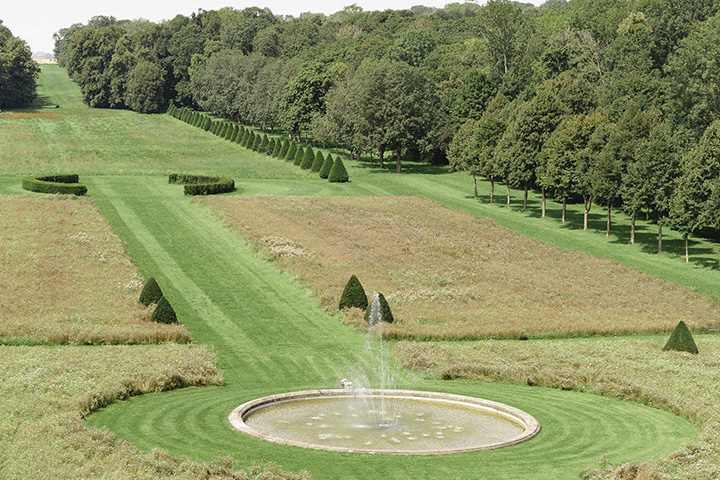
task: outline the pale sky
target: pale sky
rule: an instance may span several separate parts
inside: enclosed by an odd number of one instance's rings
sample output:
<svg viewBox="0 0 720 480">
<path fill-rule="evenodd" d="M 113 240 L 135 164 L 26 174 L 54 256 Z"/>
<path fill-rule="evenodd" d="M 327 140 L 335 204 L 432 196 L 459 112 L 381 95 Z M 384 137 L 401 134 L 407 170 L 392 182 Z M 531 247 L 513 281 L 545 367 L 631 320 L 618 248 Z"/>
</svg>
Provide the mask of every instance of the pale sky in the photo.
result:
<svg viewBox="0 0 720 480">
<path fill-rule="evenodd" d="M 422 5 L 441 8 L 452 0 L 306 0 L 299 1 L 279 0 L 117 0 L 110 1 L 95 0 L 0 0 L 0 20 L 17 36 L 29 43 L 33 52 L 43 51 L 51 53 L 54 44 L 52 38 L 53 33 L 74 23 L 86 23 L 92 17 L 98 15 L 114 16 L 118 19 L 133 19 L 142 18 L 157 22 L 172 18 L 178 14 L 189 15 L 201 8 L 205 10 L 214 10 L 226 7 L 241 9 L 252 6 L 269 7 L 274 14 L 296 16 L 304 12 L 311 12 L 329 14 L 342 10 L 344 6 L 356 3 L 366 11 L 409 8 L 414 5 Z M 524 0 L 537 5 L 542 4 L 544 0 Z"/>
</svg>

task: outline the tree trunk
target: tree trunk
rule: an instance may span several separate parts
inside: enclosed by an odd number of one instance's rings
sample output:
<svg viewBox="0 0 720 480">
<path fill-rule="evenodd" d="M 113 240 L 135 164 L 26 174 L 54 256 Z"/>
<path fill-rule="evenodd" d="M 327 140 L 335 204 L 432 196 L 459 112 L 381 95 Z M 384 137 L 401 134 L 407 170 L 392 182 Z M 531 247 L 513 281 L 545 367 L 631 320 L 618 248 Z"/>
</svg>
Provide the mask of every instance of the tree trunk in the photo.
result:
<svg viewBox="0 0 720 480">
<path fill-rule="evenodd" d="M 384 154 L 385 148 L 384 146 L 380 146 L 378 150 L 379 154 L 379 165 L 380 169 L 384 169 Z"/>
<path fill-rule="evenodd" d="M 591 197 L 584 196 L 584 225 L 583 229 L 585 232 L 588 228 L 588 216 L 590 207 Z"/>
<path fill-rule="evenodd" d="M 491 186 L 490 195 L 490 202 L 488 203 L 494 203 L 494 177 L 490 177 Z"/>
<path fill-rule="evenodd" d="M 561 223 L 564 224 L 566 220 L 566 198 L 563 198 L 562 209 L 562 218 Z"/>
<path fill-rule="evenodd" d="M 529 187 L 527 183 L 525 184 L 524 193 L 523 210 L 521 211 L 526 212 L 527 208 L 527 204 L 528 192 Z"/>
<path fill-rule="evenodd" d="M 635 228 L 636 216 L 636 212 L 633 211 L 631 218 L 631 227 L 630 244 L 634 246 L 635 240 Z"/>
<path fill-rule="evenodd" d="M 648 221 L 649 221 L 649 217 L 650 207 L 646 207 L 646 211 L 645 220 Z"/>
<path fill-rule="evenodd" d="M 658 254 L 662 252 L 662 220 L 659 220 L 658 223 Z"/>
<path fill-rule="evenodd" d="M 506 189 L 507 205 L 509 208 L 510 204 L 510 191 L 509 186 L 506 182 Z"/>
<path fill-rule="evenodd" d="M 476 199 L 478 195 L 477 192 L 477 180 L 476 175 L 473 174 L 473 178 L 474 194 L 474 198 Z"/>
<path fill-rule="evenodd" d="M 545 218 L 546 214 L 546 191 L 544 185 L 542 188 L 542 207 L 541 218 Z"/>
<path fill-rule="evenodd" d="M 608 205 L 607 214 L 607 220 L 606 237 L 609 237 L 610 233 L 611 221 L 611 205 Z"/>
<path fill-rule="evenodd" d="M 396 159 L 396 173 L 398 174 L 402 173 L 401 160 L 401 155 L 399 147 L 397 152 Z"/>
<path fill-rule="evenodd" d="M 686 263 L 689 263 L 689 234 L 686 234 L 685 237 L 685 257 Z"/>
</svg>

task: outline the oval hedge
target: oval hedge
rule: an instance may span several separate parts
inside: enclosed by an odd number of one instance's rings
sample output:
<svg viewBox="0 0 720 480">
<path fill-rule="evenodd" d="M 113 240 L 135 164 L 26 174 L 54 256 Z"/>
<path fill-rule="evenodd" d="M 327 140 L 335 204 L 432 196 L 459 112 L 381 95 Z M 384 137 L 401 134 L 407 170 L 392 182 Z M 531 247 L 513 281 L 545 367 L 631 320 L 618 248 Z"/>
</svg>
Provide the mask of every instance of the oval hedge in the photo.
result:
<svg viewBox="0 0 720 480">
<path fill-rule="evenodd" d="M 79 177 L 75 174 L 69 174 L 65 175 L 55 175 L 36 177 L 27 177 L 22 179 L 22 188 L 29 191 L 44 193 L 50 193 L 71 194 L 81 196 L 87 194 L 87 187 L 79 183 Z"/>
<path fill-rule="evenodd" d="M 231 192 L 235 190 L 234 180 L 226 177 L 217 177 L 182 174 L 169 174 L 168 183 L 175 184 L 184 184 L 184 195 L 207 195 Z"/>
</svg>

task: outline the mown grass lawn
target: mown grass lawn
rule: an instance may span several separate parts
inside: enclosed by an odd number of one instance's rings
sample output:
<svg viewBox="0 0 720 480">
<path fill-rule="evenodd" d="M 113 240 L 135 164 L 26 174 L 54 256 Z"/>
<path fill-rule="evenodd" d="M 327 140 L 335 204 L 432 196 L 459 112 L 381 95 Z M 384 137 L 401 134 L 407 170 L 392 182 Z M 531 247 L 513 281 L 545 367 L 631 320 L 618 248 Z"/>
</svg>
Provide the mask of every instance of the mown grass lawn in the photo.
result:
<svg viewBox="0 0 720 480">
<path fill-rule="evenodd" d="M 601 457 L 615 464 L 650 459 L 667 464 L 662 458 L 688 442 L 701 446 L 696 427 L 677 415 L 631 402 L 573 391 L 461 380 L 445 381 L 436 373 L 406 373 L 406 386 L 480 396 L 512 404 L 535 415 L 544 426 L 540 436 L 521 445 L 495 451 L 449 457 L 397 457 L 337 454 L 287 447 L 247 438 L 231 429 L 225 417 L 237 404 L 258 396 L 293 390 L 335 386 L 348 370 L 362 366 L 371 371 L 373 360 L 363 350 L 364 336 L 318 306 L 318 299 L 310 288 L 260 255 L 242 238 L 166 180 L 169 172 L 226 175 L 237 179 L 237 195 L 266 194 L 314 196 L 321 203 L 326 196 L 421 196 L 478 216 L 487 216 L 516 231 L 567 250 L 580 250 L 624 264 L 720 299 L 714 244 L 702 240 L 694 245 L 693 265 L 683 265 L 675 249 L 678 236 L 668 232 L 669 253 L 659 256 L 649 253 L 651 233 L 638 246 L 627 246 L 623 236 L 610 238 L 578 230 L 572 211 L 570 225 L 559 229 L 556 218 L 536 219 L 534 210 L 525 215 L 512 208 L 472 199 L 468 176 L 410 164 L 402 176 L 348 162 L 351 183 L 330 184 L 287 163 L 252 153 L 165 116 L 143 116 L 128 112 L 90 110 L 78 105 L 76 88 L 56 67 L 43 68 L 41 103 L 37 108 L 0 115 L 1 164 L 0 193 L 17 194 L 21 175 L 44 173 L 80 173 L 99 209 L 124 244 L 143 277 L 156 276 L 195 341 L 210 346 L 224 380 L 223 386 L 133 397 L 87 417 L 93 425 L 107 426 L 146 452 L 159 447 L 173 454 L 205 460 L 229 454 L 240 468 L 271 460 L 292 471 L 310 470 L 314 478 L 579 478 L 585 470 L 594 468 Z M 122 347 L 138 353 L 137 363 L 117 366 L 136 375 L 154 375 L 146 348 L 162 358 L 164 346 Z M 117 468 L 99 459 L 92 474 L 78 474 L 77 479 L 103 474 L 130 477 L 133 467 Z M 182 369 L 191 369 L 196 346 L 174 346 L 180 350 L 167 357 Z M 57 447 L 71 450 L 76 457 L 96 455 L 93 446 L 59 442 Z M 93 390 L 69 382 L 56 388 L 72 399 L 79 392 L 92 395 Z M 169 462 L 161 456 L 143 457 L 131 449 L 133 462 L 142 457 L 149 471 Z M 18 473 L 43 456 L 14 454 Z M 80 430 L 80 435 L 103 435 L 111 455 L 119 451 L 112 434 Z M 24 451 L 46 451 L 39 434 L 22 444 Z M 111 376 L 107 388 L 122 391 L 122 376 Z M 79 372 L 98 359 L 77 355 Z M 688 462 L 713 462 L 700 449 Z M 57 405 L 62 411 L 77 410 L 77 400 Z M 6 394 L 16 403 L 23 393 L 12 386 Z M 60 472 L 57 462 L 46 462 L 47 472 Z M 22 419 L 34 419 L 35 410 L 22 410 Z M 20 442 L 19 431 L 9 433 L 10 442 Z M 601 214 L 593 218 L 593 229 L 600 228 Z M 641 222 L 641 228 L 649 233 L 653 226 Z M 46 388 L 39 378 L 33 388 Z M 39 425 L 52 424 L 41 417 Z M 592 339 L 603 344 L 611 339 Z"/>
</svg>

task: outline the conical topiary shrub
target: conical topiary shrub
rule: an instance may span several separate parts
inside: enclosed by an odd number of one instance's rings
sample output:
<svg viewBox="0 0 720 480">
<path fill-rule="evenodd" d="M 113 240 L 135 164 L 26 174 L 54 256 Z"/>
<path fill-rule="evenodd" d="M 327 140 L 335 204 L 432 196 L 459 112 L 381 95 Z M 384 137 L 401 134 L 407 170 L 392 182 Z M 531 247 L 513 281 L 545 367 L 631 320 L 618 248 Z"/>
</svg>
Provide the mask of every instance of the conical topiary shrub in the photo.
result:
<svg viewBox="0 0 720 480">
<path fill-rule="evenodd" d="M 305 170 L 309 170 L 312 166 L 315 159 L 315 153 L 311 147 L 308 147 L 305 152 L 300 167 Z"/>
<path fill-rule="evenodd" d="M 391 310 L 387 301 L 382 293 L 377 294 L 378 302 L 378 307 L 380 320 L 387 323 L 393 323 L 394 319 Z M 373 305 L 375 300 L 374 297 L 372 301 L 366 310 L 364 318 L 367 323 L 373 325 L 377 320 L 371 320 L 370 316 Z"/>
<path fill-rule="evenodd" d="M 334 163 L 334 160 L 331 154 L 329 153 L 325 159 L 324 163 L 320 169 L 319 174 L 320 178 L 327 179 Z"/>
<path fill-rule="evenodd" d="M 202 128 L 204 131 L 208 131 L 210 128 L 212 124 L 212 120 L 209 116 L 205 116 L 204 120 L 203 121 Z"/>
<path fill-rule="evenodd" d="M 255 144 L 257 135 L 253 132 L 251 132 L 247 142 L 246 148 L 252 150 Z"/>
<path fill-rule="evenodd" d="M 690 331 L 684 321 L 680 321 L 675 328 L 667 342 L 663 348 L 663 350 L 667 350 L 682 351 L 696 354 L 698 353 L 698 349 Z"/>
<path fill-rule="evenodd" d="M 313 172 L 319 172 L 322 167 L 323 164 L 325 159 L 321 151 L 319 149 L 316 153 L 315 158 L 311 166 L 310 170 Z"/>
<path fill-rule="evenodd" d="M 265 153 L 268 145 L 269 144 L 269 140 L 266 134 L 262 137 L 259 147 L 257 151 L 260 153 Z"/>
<path fill-rule="evenodd" d="M 273 153 L 275 149 L 276 140 L 274 139 L 270 139 L 267 146 L 265 150 L 265 152 L 268 156 L 272 156 Z"/>
<path fill-rule="evenodd" d="M 294 165 L 299 166 L 300 166 L 304 157 L 304 153 L 305 153 L 304 149 L 302 146 L 298 146 L 297 152 L 296 152 L 294 160 Z"/>
<path fill-rule="evenodd" d="M 250 137 L 250 133 L 249 129 L 245 129 L 245 131 L 242 138 L 240 142 L 240 144 L 242 147 L 246 147 Z"/>
<path fill-rule="evenodd" d="M 285 157 L 283 158 L 287 161 L 294 161 L 295 156 L 297 152 L 297 146 L 295 142 L 293 141 L 289 141 L 289 145 L 288 150 Z"/>
<path fill-rule="evenodd" d="M 284 140 L 282 143 L 280 151 L 278 155 L 276 156 L 280 159 L 285 159 L 290 145 L 288 140 Z"/>
<path fill-rule="evenodd" d="M 343 291 L 339 304 L 339 309 L 341 310 L 345 308 L 354 307 L 363 309 L 367 309 L 368 305 L 368 300 L 364 289 L 356 276 L 352 274 Z"/>
<path fill-rule="evenodd" d="M 271 155 L 273 158 L 277 158 L 279 155 L 282 147 L 282 143 L 279 138 L 274 141 L 273 149 Z"/>
<path fill-rule="evenodd" d="M 255 136 L 254 141 L 252 146 L 252 150 L 258 152 L 262 143 L 262 138 L 260 134 L 258 133 L 259 134 L 255 134 Z"/>
<path fill-rule="evenodd" d="M 348 182 L 349 178 L 348 174 L 340 157 L 336 158 L 330 171 L 328 177 L 328 182 Z"/>
<path fill-rule="evenodd" d="M 159 323 L 170 324 L 174 323 L 178 323 L 177 317 L 175 312 L 168 300 L 163 296 L 160 300 L 151 317 L 151 321 Z"/>
<path fill-rule="evenodd" d="M 236 123 L 233 127 L 229 140 L 232 142 L 236 142 L 236 139 L 239 132 L 239 127 Z"/>
<path fill-rule="evenodd" d="M 157 283 L 154 277 L 150 277 L 145 284 L 142 290 L 139 298 L 139 302 L 144 305 L 147 306 L 151 304 L 158 303 L 162 297 L 163 293 L 160 287 Z"/>
<path fill-rule="evenodd" d="M 240 125 L 238 129 L 238 134 L 236 137 L 235 142 L 239 144 L 241 144 L 242 141 L 246 131 L 244 127 Z"/>
</svg>

